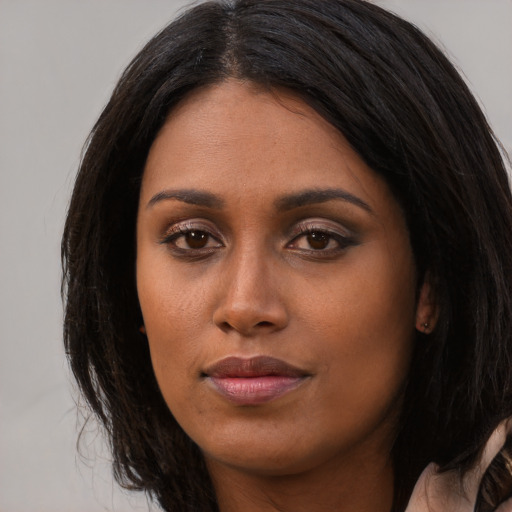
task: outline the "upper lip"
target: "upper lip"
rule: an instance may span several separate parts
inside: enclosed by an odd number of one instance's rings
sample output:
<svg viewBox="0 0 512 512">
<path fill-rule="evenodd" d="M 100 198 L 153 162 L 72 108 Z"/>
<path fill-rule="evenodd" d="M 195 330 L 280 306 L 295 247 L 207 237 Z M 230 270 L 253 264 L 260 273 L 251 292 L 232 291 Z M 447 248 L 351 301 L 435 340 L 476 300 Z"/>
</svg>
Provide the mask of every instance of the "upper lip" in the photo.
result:
<svg viewBox="0 0 512 512">
<path fill-rule="evenodd" d="M 299 377 L 303 377 L 309 374 L 304 371 L 279 359 L 268 356 L 257 356 L 252 358 L 228 357 L 223 359 L 211 365 L 204 371 L 204 375 L 216 378 L 245 378 L 270 376 Z"/>
</svg>

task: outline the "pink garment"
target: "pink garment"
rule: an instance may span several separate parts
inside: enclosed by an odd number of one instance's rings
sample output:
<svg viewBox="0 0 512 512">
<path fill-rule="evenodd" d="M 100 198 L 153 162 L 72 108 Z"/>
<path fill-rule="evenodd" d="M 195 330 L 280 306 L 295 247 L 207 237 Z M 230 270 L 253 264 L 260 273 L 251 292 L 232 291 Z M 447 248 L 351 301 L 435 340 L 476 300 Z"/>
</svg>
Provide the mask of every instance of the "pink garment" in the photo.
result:
<svg viewBox="0 0 512 512">
<path fill-rule="evenodd" d="M 502 448 L 508 434 L 512 434 L 512 418 L 501 423 L 491 436 L 488 441 L 478 465 L 465 476 L 462 483 L 455 472 L 437 473 L 437 466 L 433 463 L 429 464 L 422 473 L 414 489 L 405 512 L 473 512 L 481 478 L 492 460 Z M 512 497 L 497 508 L 495 512 L 512 512 Z"/>
</svg>

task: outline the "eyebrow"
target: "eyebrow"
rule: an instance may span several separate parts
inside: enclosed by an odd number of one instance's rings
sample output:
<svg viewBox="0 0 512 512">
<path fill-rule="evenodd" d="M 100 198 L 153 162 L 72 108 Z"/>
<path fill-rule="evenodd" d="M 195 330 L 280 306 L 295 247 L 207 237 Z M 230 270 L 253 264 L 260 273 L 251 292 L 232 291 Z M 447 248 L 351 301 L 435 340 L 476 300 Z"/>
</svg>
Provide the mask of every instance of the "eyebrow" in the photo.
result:
<svg viewBox="0 0 512 512">
<path fill-rule="evenodd" d="M 326 189 L 314 189 L 306 190 L 296 193 L 282 196 L 275 201 L 275 206 L 278 211 L 282 212 L 309 205 L 322 203 L 334 200 L 340 200 L 348 202 L 363 209 L 369 213 L 374 213 L 370 206 L 364 201 L 358 197 L 342 189 L 334 188 Z M 169 200 L 177 200 L 189 204 L 207 207 L 207 208 L 222 209 L 225 203 L 221 198 L 216 195 L 209 192 L 193 189 L 181 189 L 177 190 L 164 190 L 154 195 L 147 204 L 145 208 L 150 208 L 160 201 Z"/>
<path fill-rule="evenodd" d="M 179 190 L 164 190 L 154 195 L 149 201 L 146 206 L 146 208 L 150 208 L 161 201 L 168 200 L 177 200 L 189 204 L 207 207 L 209 208 L 220 209 L 224 206 L 224 201 L 217 196 L 209 192 L 192 189 L 181 189 Z"/>
<path fill-rule="evenodd" d="M 330 188 L 326 189 L 314 189 L 302 191 L 296 194 L 286 195 L 276 200 L 275 205 L 278 211 L 285 211 L 313 204 L 322 203 L 333 200 L 340 200 L 348 202 L 363 209 L 369 213 L 373 214 L 374 213 L 371 207 L 364 201 L 358 197 L 342 189 L 334 188 Z"/>
</svg>

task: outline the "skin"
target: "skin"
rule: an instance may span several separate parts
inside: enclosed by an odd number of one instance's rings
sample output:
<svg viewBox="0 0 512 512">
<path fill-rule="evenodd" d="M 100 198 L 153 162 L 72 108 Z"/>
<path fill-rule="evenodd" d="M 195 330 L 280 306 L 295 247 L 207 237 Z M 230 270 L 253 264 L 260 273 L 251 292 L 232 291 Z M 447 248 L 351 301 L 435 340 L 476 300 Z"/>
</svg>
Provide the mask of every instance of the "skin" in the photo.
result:
<svg viewBox="0 0 512 512">
<path fill-rule="evenodd" d="M 171 114 L 151 147 L 143 175 L 137 226 L 137 284 L 154 370 L 164 398 L 178 422 L 204 453 L 222 511 L 383 511 L 391 508 L 393 480 L 390 454 L 403 387 L 409 367 L 414 329 L 433 316 L 426 289 L 422 289 L 418 302 L 415 266 L 403 214 L 385 182 L 370 169 L 331 125 L 288 90 L 264 91 L 253 84 L 231 80 L 193 92 Z M 262 355 L 276 357 L 300 369 L 307 375 L 294 390 L 260 405 L 241 405 L 230 402 L 203 376 L 206 368 L 228 356 L 247 358 Z M 346 197 L 295 204 L 282 198 L 309 191 L 341 189 Z M 191 200 L 204 203 L 204 192 L 215 196 L 208 204 L 188 204 Z"/>
</svg>

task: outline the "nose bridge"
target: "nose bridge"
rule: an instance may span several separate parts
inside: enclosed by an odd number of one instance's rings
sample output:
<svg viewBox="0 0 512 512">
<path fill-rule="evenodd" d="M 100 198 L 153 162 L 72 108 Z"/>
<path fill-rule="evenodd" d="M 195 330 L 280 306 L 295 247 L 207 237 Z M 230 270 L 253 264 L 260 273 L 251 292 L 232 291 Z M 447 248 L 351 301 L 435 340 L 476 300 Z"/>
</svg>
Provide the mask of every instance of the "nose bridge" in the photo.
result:
<svg viewBox="0 0 512 512">
<path fill-rule="evenodd" d="M 269 297 L 264 297 L 271 294 L 272 290 L 267 287 L 265 283 L 271 284 L 271 263 L 267 260 L 269 259 L 263 250 L 255 246 L 257 244 L 248 244 L 247 248 L 242 246 L 240 251 L 235 252 L 229 265 L 228 277 L 229 291 L 228 295 L 231 295 L 231 300 L 241 305 L 245 303 L 254 305 L 260 302 L 265 303 Z"/>
<path fill-rule="evenodd" d="M 280 290 L 279 269 L 271 251 L 264 244 L 253 241 L 240 242 L 225 262 L 225 269 L 222 273 L 222 295 L 219 299 L 219 303 L 214 316 L 215 323 L 223 329 L 233 329 L 245 335 L 251 335 L 264 329 L 269 330 L 277 330 L 283 328 L 287 322 L 287 312 Z"/>
</svg>

